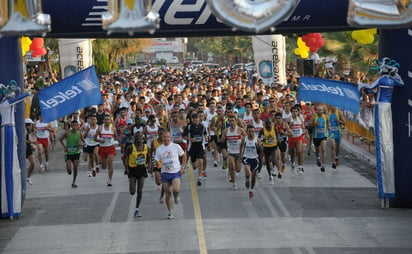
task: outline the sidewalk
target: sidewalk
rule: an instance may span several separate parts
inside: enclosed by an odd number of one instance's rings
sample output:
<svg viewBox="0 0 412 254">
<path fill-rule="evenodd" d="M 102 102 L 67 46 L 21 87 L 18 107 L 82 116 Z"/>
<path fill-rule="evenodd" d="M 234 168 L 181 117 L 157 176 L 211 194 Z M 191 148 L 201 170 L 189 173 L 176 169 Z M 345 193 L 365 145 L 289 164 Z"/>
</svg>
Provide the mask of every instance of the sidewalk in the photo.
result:
<svg viewBox="0 0 412 254">
<path fill-rule="evenodd" d="M 367 144 L 361 141 L 362 140 L 358 137 L 353 137 L 353 135 L 349 134 L 345 131 L 344 130 L 342 137 L 341 149 L 342 149 L 349 153 L 355 157 L 367 163 L 372 167 L 376 167 L 376 149 L 375 144 Z"/>
</svg>

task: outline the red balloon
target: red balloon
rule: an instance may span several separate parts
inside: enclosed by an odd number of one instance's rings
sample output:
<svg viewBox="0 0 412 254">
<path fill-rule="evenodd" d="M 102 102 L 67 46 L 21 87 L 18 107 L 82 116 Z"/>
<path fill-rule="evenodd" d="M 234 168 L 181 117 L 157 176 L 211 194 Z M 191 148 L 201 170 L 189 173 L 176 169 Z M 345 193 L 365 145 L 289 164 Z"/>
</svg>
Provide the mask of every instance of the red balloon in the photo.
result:
<svg viewBox="0 0 412 254">
<path fill-rule="evenodd" d="M 319 40 L 318 39 L 322 38 L 322 35 L 319 33 L 313 33 L 312 35 L 315 39 Z"/>
<path fill-rule="evenodd" d="M 39 54 L 37 55 L 43 56 L 41 55 L 46 55 L 47 54 L 47 50 L 44 48 L 40 48 L 35 52 Z"/>
<path fill-rule="evenodd" d="M 310 46 L 309 47 L 316 44 L 316 39 L 312 37 L 310 37 L 310 38 L 306 44 L 308 45 L 306 46 Z"/>
<path fill-rule="evenodd" d="M 37 49 L 35 48 L 40 48 L 44 46 L 44 39 L 42 38 L 34 38 L 30 46 L 30 48 Z"/>
<path fill-rule="evenodd" d="M 34 58 L 38 57 L 39 55 L 35 52 L 33 50 L 31 56 Z"/>
<path fill-rule="evenodd" d="M 307 35 L 304 35 L 301 37 L 304 42 L 306 43 L 310 37 L 309 34 L 305 34 Z"/>
<path fill-rule="evenodd" d="M 309 46 L 310 52 L 314 53 L 315 52 L 318 50 L 318 47 L 314 46 Z"/>
</svg>

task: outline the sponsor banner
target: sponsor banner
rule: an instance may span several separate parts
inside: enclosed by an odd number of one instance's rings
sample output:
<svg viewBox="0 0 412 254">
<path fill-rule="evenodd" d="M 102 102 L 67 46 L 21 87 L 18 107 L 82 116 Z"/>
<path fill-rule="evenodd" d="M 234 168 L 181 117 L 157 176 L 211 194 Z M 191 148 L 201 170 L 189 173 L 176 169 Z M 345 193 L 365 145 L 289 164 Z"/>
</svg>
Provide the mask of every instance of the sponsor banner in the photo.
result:
<svg viewBox="0 0 412 254">
<path fill-rule="evenodd" d="M 358 114 L 360 109 L 360 98 L 358 90 L 356 86 L 348 82 L 337 81 L 317 78 L 305 77 L 300 77 L 300 85 L 298 93 L 298 101 L 308 101 L 327 104 L 335 106 L 343 110 L 347 110 L 354 113 L 354 114 Z"/>
<path fill-rule="evenodd" d="M 254 58 L 256 66 L 258 79 L 262 79 L 266 86 L 269 86 L 273 83 L 278 83 L 286 86 L 286 72 L 285 67 L 286 59 L 285 44 L 285 40 L 284 36 L 280 35 L 262 35 L 258 36 L 252 36 L 252 42 L 254 54 Z"/>
<path fill-rule="evenodd" d="M 142 33 L 135 33 L 133 37 L 175 37 L 225 35 L 250 35 L 250 33 L 239 31 L 233 31 L 232 28 L 217 20 L 208 6 L 205 0 L 153 0 L 152 10 L 160 14 L 160 28 L 152 35 L 146 32 Z M 103 30 L 101 18 L 103 12 L 107 11 L 108 0 L 42 0 L 43 12 L 51 15 L 52 19 L 51 32 L 47 34 L 48 37 L 67 38 L 88 38 L 107 37 L 107 31 Z M 348 0 L 307 0 L 301 1 L 291 16 L 276 27 L 276 33 L 320 32 L 341 30 L 346 30 L 350 29 L 347 20 Z M 115 38 L 122 37 L 130 37 L 127 33 L 117 34 L 110 35 Z"/>
<path fill-rule="evenodd" d="M 60 62 L 63 78 L 65 78 L 92 65 L 92 44 L 90 39 L 59 39 L 59 48 Z"/>
<path fill-rule="evenodd" d="M 93 105 L 97 105 L 103 102 L 96 73 L 94 66 L 92 66 L 84 70 L 74 74 L 63 80 L 39 91 L 38 95 L 39 97 L 41 111 L 44 122 L 50 122 L 59 118 L 70 114 L 77 110 Z"/>
</svg>

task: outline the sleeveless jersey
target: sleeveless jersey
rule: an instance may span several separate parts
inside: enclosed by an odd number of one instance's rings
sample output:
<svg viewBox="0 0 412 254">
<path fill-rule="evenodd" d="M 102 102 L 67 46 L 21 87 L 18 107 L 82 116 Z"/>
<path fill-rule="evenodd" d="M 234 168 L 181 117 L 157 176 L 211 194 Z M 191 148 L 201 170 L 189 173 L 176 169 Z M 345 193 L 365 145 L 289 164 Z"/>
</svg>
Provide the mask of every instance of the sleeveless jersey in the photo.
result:
<svg viewBox="0 0 412 254">
<path fill-rule="evenodd" d="M 255 135 L 257 136 L 262 128 L 263 128 L 263 122 L 261 119 L 260 123 L 256 123 L 254 119 L 252 119 L 252 124 L 255 129 Z"/>
<path fill-rule="evenodd" d="M 98 141 L 97 143 L 94 139 L 94 137 L 97 131 L 98 127 L 96 124 L 96 127 L 93 129 L 89 127 L 90 129 L 87 136 L 85 140 L 85 144 L 88 146 L 94 146 L 98 145 Z"/>
<path fill-rule="evenodd" d="M 230 131 L 230 128 L 227 129 L 226 141 L 227 143 L 227 150 L 229 154 L 239 154 L 240 152 L 240 145 L 242 138 L 242 137 L 238 132 L 238 126 L 236 126 L 234 132 Z"/>
<path fill-rule="evenodd" d="M 138 151 L 135 145 L 136 144 L 132 144 L 132 152 L 129 157 L 128 163 L 129 167 L 146 166 L 146 163 L 149 151 L 148 146 L 145 144 L 143 144 L 144 148 L 142 151 Z"/>
<path fill-rule="evenodd" d="M 247 124 L 252 124 L 253 119 L 252 115 L 252 111 L 249 115 L 247 115 L 246 111 L 243 116 L 243 121 Z"/>
<path fill-rule="evenodd" d="M 287 113 L 283 110 L 282 111 L 282 120 L 284 121 L 291 117 L 292 113 L 291 112 Z"/>
<path fill-rule="evenodd" d="M 303 135 L 302 122 L 302 121 L 298 115 L 297 119 L 290 118 L 290 127 L 292 131 L 292 137 L 299 137 Z"/>
<path fill-rule="evenodd" d="M 339 137 L 341 133 L 341 129 L 339 121 L 339 114 L 337 110 L 335 113 L 330 113 L 329 115 L 329 119 L 330 129 L 334 137 Z"/>
<path fill-rule="evenodd" d="M 100 143 L 100 146 L 103 147 L 109 147 L 114 145 L 114 134 L 111 126 L 110 124 L 109 130 L 106 130 L 104 125 L 103 127 L 102 125 L 101 133 L 100 131 L 99 138 L 102 139 L 103 139 L 104 143 Z"/>
<path fill-rule="evenodd" d="M 274 126 L 272 126 L 270 131 L 269 131 L 265 128 L 263 128 L 263 134 L 264 138 L 263 143 L 263 147 L 275 147 L 277 144 L 277 139 Z"/>
<path fill-rule="evenodd" d="M 76 133 L 74 133 L 71 131 L 68 132 L 66 143 L 67 151 L 68 156 L 69 155 L 80 154 L 80 147 L 78 146 L 80 139 L 80 131 L 76 131 Z"/>
<path fill-rule="evenodd" d="M 139 132 L 142 133 L 143 131 L 143 126 L 140 126 L 138 129 L 135 125 L 133 128 L 133 134 L 135 134 Z"/>
<path fill-rule="evenodd" d="M 148 125 L 146 127 L 146 136 L 147 144 L 149 147 L 150 149 L 152 141 L 156 138 L 158 137 L 158 128 L 159 130 L 158 126 L 156 126 L 153 128 Z"/>
<path fill-rule="evenodd" d="M 287 130 L 284 125 L 284 122 L 281 122 L 280 125 L 276 126 L 276 130 L 278 135 L 279 140 L 280 139 L 288 136 L 286 134 L 287 132 Z"/>
<path fill-rule="evenodd" d="M 314 121 L 313 138 L 323 138 L 327 137 L 327 120 L 326 122 L 327 116 L 324 114 L 320 117 L 319 118 L 317 114 Z M 319 125 L 317 124 L 320 123 Z"/>
<path fill-rule="evenodd" d="M 249 140 L 249 138 L 245 136 L 244 149 L 243 157 L 253 159 L 258 158 L 257 143 L 257 137 L 255 136 L 253 140 Z"/>
</svg>

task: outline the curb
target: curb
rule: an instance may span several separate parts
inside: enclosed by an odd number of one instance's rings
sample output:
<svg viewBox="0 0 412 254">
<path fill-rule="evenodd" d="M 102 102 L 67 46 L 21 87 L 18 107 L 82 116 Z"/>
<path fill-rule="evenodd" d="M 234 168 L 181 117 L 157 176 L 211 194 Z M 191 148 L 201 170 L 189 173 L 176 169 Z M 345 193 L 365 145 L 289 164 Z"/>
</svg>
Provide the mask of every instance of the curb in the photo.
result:
<svg viewBox="0 0 412 254">
<path fill-rule="evenodd" d="M 372 155 L 361 148 L 342 138 L 341 141 L 341 148 L 350 154 L 359 159 L 366 162 L 367 163 L 372 167 L 376 167 L 376 156 Z"/>
</svg>

